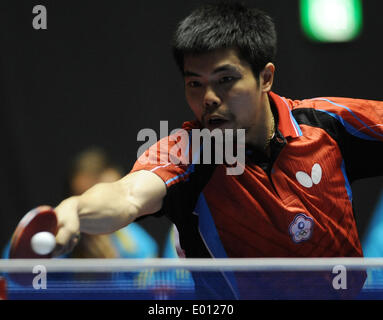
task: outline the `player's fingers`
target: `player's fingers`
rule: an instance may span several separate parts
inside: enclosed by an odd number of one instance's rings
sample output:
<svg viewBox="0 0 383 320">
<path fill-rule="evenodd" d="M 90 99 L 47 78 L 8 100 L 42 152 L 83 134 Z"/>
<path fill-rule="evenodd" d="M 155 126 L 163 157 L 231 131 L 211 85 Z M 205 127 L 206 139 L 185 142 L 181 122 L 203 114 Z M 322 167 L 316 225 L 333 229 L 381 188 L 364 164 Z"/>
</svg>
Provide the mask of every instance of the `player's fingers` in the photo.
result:
<svg viewBox="0 0 383 320">
<path fill-rule="evenodd" d="M 80 230 L 80 226 L 79 221 L 77 210 L 77 197 L 72 197 L 65 200 L 61 203 L 55 209 L 58 221 L 58 231 L 56 235 L 56 247 L 52 255 L 57 256 L 65 254 L 71 251 L 79 241 Z"/>
<path fill-rule="evenodd" d="M 81 234 L 77 233 L 73 235 L 70 240 L 66 249 L 67 249 L 67 253 L 72 252 L 75 247 L 78 243 L 80 239 L 80 235 Z"/>
<path fill-rule="evenodd" d="M 52 256 L 55 257 L 62 255 L 65 249 L 66 243 L 65 241 L 59 239 L 63 239 L 63 236 L 61 231 L 60 229 L 56 236 L 56 244 L 54 249 L 52 253 Z"/>
<path fill-rule="evenodd" d="M 64 228 L 60 228 L 56 236 L 56 246 L 53 252 L 52 253 L 53 256 L 58 256 L 64 254 L 68 252 L 68 248 L 70 240 L 72 236 L 72 234 L 68 229 Z"/>
<path fill-rule="evenodd" d="M 79 231 L 74 230 L 70 230 L 66 228 L 61 228 L 57 234 L 56 237 L 56 246 L 53 252 L 52 251 L 52 256 L 56 257 L 71 252 L 78 243 L 80 238 L 80 234 Z"/>
</svg>

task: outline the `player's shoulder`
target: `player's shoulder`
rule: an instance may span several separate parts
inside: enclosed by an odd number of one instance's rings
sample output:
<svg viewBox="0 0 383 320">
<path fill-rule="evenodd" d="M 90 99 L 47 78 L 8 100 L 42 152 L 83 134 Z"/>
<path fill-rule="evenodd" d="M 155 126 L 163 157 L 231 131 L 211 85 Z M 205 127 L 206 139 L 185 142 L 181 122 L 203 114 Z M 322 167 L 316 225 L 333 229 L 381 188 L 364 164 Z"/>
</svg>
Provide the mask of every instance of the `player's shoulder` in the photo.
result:
<svg viewBox="0 0 383 320">
<path fill-rule="evenodd" d="M 344 111 L 358 110 L 361 111 L 364 109 L 367 110 L 368 108 L 383 107 L 383 102 L 379 101 L 370 100 L 354 98 L 344 97 L 317 97 L 315 98 L 306 99 L 300 100 L 290 100 L 291 105 L 293 110 L 296 109 L 308 108 L 318 110 L 325 110 L 331 112 L 338 113 Z"/>
</svg>

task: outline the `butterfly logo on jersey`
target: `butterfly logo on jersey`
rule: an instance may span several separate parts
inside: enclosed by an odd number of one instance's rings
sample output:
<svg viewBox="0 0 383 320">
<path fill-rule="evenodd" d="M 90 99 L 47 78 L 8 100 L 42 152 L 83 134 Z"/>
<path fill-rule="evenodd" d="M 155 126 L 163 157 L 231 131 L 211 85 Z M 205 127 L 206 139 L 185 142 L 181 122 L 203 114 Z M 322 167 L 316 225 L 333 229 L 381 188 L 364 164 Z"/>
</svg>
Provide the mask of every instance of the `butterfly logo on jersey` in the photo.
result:
<svg viewBox="0 0 383 320">
<path fill-rule="evenodd" d="M 319 184 L 321 180 L 322 176 L 322 169 L 320 165 L 316 163 L 315 163 L 312 168 L 311 172 L 311 176 L 307 174 L 308 173 L 302 171 L 298 171 L 296 174 L 296 178 L 299 183 L 303 186 L 307 188 L 311 188 L 314 184 Z"/>
<path fill-rule="evenodd" d="M 309 217 L 303 214 L 297 214 L 289 227 L 289 232 L 292 238 L 293 242 L 298 243 L 308 240 L 311 236 L 313 231 L 314 222 L 313 222 L 312 218 Z"/>
</svg>

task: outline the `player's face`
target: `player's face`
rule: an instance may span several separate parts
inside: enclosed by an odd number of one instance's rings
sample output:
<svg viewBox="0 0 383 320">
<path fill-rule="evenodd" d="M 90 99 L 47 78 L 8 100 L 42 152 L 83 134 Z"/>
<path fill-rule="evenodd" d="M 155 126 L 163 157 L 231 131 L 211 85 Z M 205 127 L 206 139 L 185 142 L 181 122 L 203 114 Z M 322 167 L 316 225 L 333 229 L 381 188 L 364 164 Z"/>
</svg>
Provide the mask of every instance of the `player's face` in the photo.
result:
<svg viewBox="0 0 383 320">
<path fill-rule="evenodd" d="M 271 80 L 268 70 L 266 77 L 263 71 L 258 81 L 255 77 L 249 64 L 239 58 L 236 49 L 223 49 L 206 53 L 185 55 L 184 62 L 184 74 L 186 99 L 195 115 L 204 127 L 210 129 L 246 129 L 246 142 L 262 148 L 267 138 L 271 113 L 267 93 L 271 88 L 274 65 L 268 64 L 271 69 Z"/>
</svg>

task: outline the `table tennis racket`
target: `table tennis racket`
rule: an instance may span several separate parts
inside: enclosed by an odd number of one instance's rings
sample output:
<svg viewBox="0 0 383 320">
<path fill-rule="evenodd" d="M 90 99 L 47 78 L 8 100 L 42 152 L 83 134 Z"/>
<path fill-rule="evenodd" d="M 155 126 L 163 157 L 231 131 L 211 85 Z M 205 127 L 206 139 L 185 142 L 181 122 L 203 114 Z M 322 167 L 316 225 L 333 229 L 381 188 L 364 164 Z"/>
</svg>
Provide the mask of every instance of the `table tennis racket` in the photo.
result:
<svg viewBox="0 0 383 320">
<path fill-rule="evenodd" d="M 6 300 L 7 298 L 7 283 L 5 278 L 4 277 L 0 277 L 0 300 Z"/>
<path fill-rule="evenodd" d="M 40 232 L 49 232 L 55 236 L 58 230 L 58 223 L 56 214 L 53 208 L 45 205 L 46 206 L 40 206 L 29 211 L 21 220 L 17 226 L 15 231 L 12 237 L 9 254 L 9 258 L 14 259 L 28 259 L 51 258 L 52 253 L 41 255 L 34 252 L 31 245 L 31 240 L 34 235 Z"/>
</svg>

